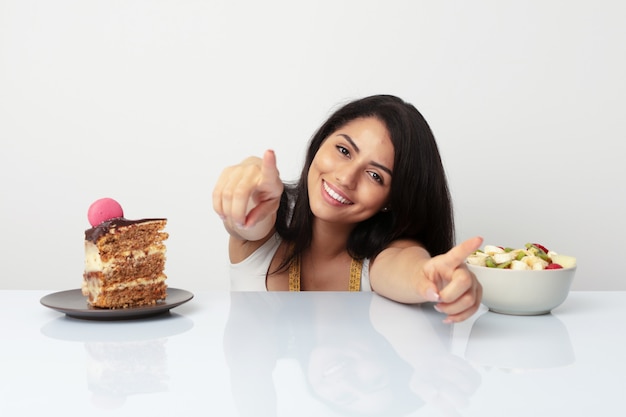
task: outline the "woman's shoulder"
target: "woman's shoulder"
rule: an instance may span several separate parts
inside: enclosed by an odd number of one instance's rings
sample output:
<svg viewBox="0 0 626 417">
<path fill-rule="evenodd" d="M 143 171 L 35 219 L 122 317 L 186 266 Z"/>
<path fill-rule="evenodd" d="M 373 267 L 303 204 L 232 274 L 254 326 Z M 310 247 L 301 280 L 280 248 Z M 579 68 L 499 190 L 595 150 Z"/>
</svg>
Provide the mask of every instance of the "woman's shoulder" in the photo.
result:
<svg viewBox="0 0 626 417">
<path fill-rule="evenodd" d="M 260 246 L 246 257 L 239 262 L 230 264 L 230 274 L 231 290 L 236 291 L 266 291 L 266 276 L 273 258 L 280 246 L 282 240 L 278 234 L 273 234 Z"/>
</svg>

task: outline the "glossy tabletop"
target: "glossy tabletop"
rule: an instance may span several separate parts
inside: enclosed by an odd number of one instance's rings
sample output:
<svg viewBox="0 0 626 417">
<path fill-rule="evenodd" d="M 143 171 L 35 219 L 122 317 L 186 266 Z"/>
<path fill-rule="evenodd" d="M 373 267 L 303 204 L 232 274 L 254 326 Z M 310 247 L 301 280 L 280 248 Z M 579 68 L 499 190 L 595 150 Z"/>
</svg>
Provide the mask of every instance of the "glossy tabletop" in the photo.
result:
<svg viewBox="0 0 626 417">
<path fill-rule="evenodd" d="M 626 292 L 572 292 L 565 303 L 546 316 L 507 316 L 482 309 L 465 323 L 446 325 L 431 305 L 411 306 L 398 304 L 371 293 L 254 293 L 198 292 L 192 300 L 158 316 L 112 321 L 76 319 L 40 305 L 40 299 L 51 292 L 0 290 L 0 416 L 28 416 L 44 414 L 71 416 L 386 416 L 625 416 L 623 400 L 626 389 Z"/>
</svg>

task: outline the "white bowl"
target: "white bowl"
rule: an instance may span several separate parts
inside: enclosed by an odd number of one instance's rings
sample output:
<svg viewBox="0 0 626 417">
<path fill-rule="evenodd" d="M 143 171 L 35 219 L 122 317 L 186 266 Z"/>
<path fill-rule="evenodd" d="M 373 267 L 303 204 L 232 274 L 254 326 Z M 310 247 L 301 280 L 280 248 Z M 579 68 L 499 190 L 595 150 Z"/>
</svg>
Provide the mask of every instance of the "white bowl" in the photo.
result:
<svg viewBox="0 0 626 417">
<path fill-rule="evenodd" d="M 474 273 L 483 288 L 483 294 L 482 303 L 494 312 L 515 315 L 535 315 L 546 314 L 563 303 L 567 297 L 575 275 L 576 267 L 559 269 L 539 270 L 516 270 L 492 268 L 467 264 L 470 271 Z"/>
</svg>

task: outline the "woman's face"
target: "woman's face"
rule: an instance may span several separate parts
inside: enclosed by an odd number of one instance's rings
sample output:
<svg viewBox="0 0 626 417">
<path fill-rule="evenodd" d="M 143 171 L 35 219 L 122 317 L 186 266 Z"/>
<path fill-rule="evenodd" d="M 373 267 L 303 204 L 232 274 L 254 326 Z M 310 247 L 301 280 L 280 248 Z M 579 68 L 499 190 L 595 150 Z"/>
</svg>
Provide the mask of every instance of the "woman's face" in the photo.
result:
<svg viewBox="0 0 626 417">
<path fill-rule="evenodd" d="M 314 158 L 308 173 L 308 181 L 309 197 L 311 209 L 316 218 L 331 222 L 355 224 L 371 217 L 385 207 L 390 195 L 394 157 L 394 148 L 385 125 L 375 117 L 355 119 L 331 134 L 322 144 Z"/>
</svg>

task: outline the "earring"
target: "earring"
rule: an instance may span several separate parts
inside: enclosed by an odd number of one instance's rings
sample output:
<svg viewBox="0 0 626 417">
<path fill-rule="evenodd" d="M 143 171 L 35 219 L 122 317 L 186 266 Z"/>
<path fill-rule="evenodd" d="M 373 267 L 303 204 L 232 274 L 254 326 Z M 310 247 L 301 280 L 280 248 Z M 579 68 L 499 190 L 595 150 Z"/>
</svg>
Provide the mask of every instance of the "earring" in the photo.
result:
<svg viewBox="0 0 626 417">
<path fill-rule="evenodd" d="M 380 211 L 385 212 L 389 212 L 390 210 L 390 208 L 389 207 L 385 207 Z"/>
</svg>

